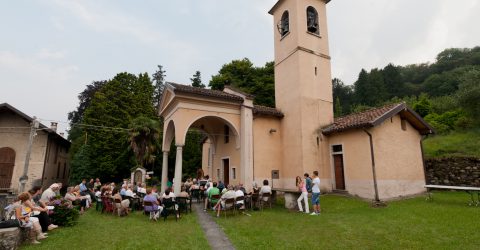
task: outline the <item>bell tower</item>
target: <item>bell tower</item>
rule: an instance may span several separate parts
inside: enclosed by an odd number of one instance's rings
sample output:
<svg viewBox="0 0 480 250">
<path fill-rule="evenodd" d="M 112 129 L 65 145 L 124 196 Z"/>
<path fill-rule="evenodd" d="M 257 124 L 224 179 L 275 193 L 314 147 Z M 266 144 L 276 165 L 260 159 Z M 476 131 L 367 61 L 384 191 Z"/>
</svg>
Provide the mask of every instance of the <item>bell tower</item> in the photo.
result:
<svg viewBox="0 0 480 250">
<path fill-rule="evenodd" d="M 326 15 L 326 5 L 331 0 L 279 0 L 269 12 L 274 18 L 275 76 L 275 92 L 276 108 L 282 111 L 285 116 L 282 121 L 282 133 L 284 161 L 281 176 L 284 188 L 294 188 L 296 175 L 301 176 L 307 172 L 311 174 L 314 170 L 318 170 L 323 185 L 331 185 L 323 180 L 330 179 L 330 171 L 329 146 L 327 141 L 318 131 L 321 126 L 333 123 L 333 104 L 331 74 Z"/>
</svg>

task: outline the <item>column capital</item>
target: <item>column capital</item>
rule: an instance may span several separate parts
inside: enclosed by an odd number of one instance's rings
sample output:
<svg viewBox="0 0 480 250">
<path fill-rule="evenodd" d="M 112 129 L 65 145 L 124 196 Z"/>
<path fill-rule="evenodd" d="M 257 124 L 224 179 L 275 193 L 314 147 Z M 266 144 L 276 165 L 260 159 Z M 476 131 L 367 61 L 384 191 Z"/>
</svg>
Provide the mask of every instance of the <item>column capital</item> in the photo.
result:
<svg viewBox="0 0 480 250">
<path fill-rule="evenodd" d="M 176 144 L 176 146 L 177 148 L 186 146 L 183 144 Z"/>
</svg>

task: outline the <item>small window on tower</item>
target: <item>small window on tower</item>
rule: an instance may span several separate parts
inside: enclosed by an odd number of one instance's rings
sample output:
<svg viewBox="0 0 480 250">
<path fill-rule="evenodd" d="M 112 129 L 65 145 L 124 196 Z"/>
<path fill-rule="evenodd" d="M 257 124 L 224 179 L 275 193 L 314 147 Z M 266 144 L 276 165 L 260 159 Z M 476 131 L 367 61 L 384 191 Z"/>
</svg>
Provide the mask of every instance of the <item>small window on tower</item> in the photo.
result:
<svg viewBox="0 0 480 250">
<path fill-rule="evenodd" d="M 277 24 L 277 28 L 282 37 L 289 33 L 289 12 L 287 11 L 285 11 L 282 15 L 280 22 Z"/>
<path fill-rule="evenodd" d="M 318 13 L 314 7 L 310 6 L 307 9 L 307 31 L 315 34 L 319 35 L 319 34 Z"/>
</svg>

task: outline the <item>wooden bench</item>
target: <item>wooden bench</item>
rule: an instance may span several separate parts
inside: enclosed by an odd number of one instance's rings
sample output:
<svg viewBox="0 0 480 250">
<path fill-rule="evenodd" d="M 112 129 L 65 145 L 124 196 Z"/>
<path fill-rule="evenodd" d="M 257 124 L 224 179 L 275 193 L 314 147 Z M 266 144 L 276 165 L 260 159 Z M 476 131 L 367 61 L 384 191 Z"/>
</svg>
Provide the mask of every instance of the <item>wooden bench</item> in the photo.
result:
<svg viewBox="0 0 480 250">
<path fill-rule="evenodd" d="M 433 200 L 432 194 L 429 189 L 437 189 L 454 190 L 458 190 L 467 192 L 470 196 L 471 200 L 468 204 L 470 205 L 468 206 L 474 206 L 472 205 L 479 206 L 480 204 L 480 187 L 476 187 L 458 186 L 435 185 L 434 185 L 426 185 L 423 187 L 427 188 L 427 193 L 428 195 L 427 200 Z M 474 194 L 476 193 L 477 195 L 477 199 L 475 202 Z"/>
</svg>

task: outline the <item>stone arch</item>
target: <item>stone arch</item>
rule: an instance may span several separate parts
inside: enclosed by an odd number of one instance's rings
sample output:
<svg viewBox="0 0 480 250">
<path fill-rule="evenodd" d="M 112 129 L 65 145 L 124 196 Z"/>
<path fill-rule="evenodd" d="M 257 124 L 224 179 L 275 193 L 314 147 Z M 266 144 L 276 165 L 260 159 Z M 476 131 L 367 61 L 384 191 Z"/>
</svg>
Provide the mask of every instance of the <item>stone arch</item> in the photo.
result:
<svg viewBox="0 0 480 250">
<path fill-rule="evenodd" d="M 16 151 L 11 148 L 7 147 L 2 147 L 4 148 L 0 148 L 0 189 L 8 189 L 10 188 L 15 164 L 16 153 L 14 152 Z"/>
<path fill-rule="evenodd" d="M 318 14 L 317 10 L 313 7 L 312 6 L 308 6 L 306 10 L 307 26 L 307 31 L 318 35 L 319 33 L 319 27 Z"/>
<path fill-rule="evenodd" d="M 171 144 L 175 136 L 176 131 L 175 127 L 175 123 L 173 120 L 169 120 L 167 125 L 164 129 L 163 137 L 162 150 L 165 151 L 169 151 Z"/>
<path fill-rule="evenodd" d="M 193 124 L 202 119 L 207 118 L 217 119 L 221 121 L 230 128 L 231 132 L 232 131 L 235 138 L 236 148 L 238 149 L 240 146 L 239 128 L 236 127 L 232 122 L 227 119 L 223 117 L 209 114 L 204 114 L 206 115 L 200 115 L 192 119 L 191 121 L 186 128 L 187 128 L 183 137 L 184 139 L 186 136 L 186 134 Z M 211 135 L 214 134 L 205 129 L 199 129 L 207 134 L 212 142 L 216 142 L 215 136 Z"/>
</svg>

